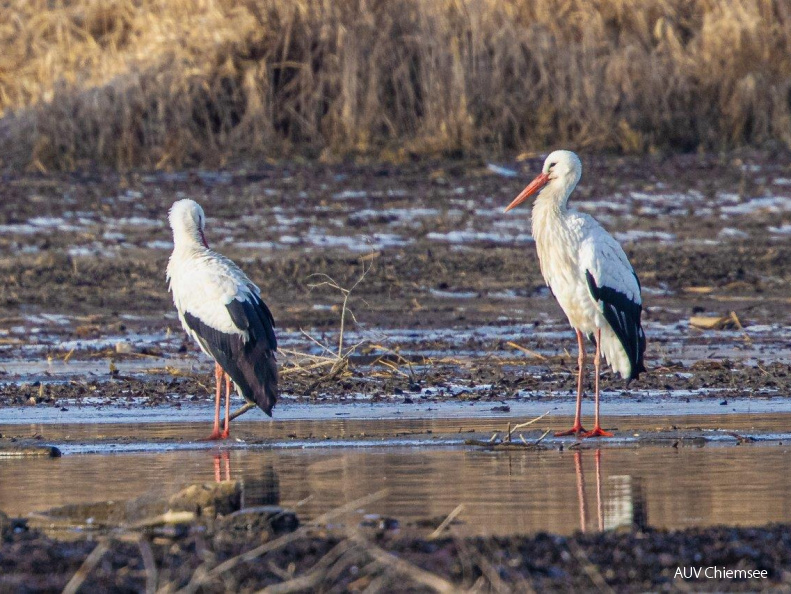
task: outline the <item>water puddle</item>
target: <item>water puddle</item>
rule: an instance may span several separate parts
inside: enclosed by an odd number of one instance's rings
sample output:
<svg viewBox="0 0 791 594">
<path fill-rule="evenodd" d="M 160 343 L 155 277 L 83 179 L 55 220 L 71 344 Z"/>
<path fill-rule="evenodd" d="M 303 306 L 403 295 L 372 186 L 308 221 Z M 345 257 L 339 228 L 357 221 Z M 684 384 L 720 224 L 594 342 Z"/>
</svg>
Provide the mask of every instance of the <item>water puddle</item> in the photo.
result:
<svg viewBox="0 0 791 594">
<path fill-rule="evenodd" d="M 389 489 L 387 497 L 359 510 L 345 522 L 360 523 L 372 514 L 397 518 L 402 525 L 435 526 L 459 505 L 463 506 L 454 530 L 466 535 L 496 535 L 607 530 L 633 524 L 668 529 L 716 525 L 760 525 L 791 520 L 791 458 L 786 447 L 622 448 L 576 451 L 485 451 L 462 448 L 395 448 L 230 450 L 211 449 L 113 455 L 74 455 L 56 459 L 0 459 L 0 509 L 12 515 L 21 515 L 58 505 L 127 499 L 153 493 L 168 496 L 187 484 L 229 479 L 244 481 L 244 506 L 273 504 L 296 508 L 304 521 L 380 489 Z"/>
</svg>

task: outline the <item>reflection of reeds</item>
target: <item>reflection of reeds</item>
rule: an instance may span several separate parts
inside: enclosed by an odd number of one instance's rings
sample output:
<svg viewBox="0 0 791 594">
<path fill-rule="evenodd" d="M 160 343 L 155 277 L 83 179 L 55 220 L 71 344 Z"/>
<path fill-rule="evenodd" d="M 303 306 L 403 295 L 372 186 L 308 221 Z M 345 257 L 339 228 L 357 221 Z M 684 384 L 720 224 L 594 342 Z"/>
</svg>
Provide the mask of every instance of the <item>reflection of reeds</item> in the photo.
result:
<svg viewBox="0 0 791 594">
<path fill-rule="evenodd" d="M 334 154 L 367 150 L 391 159 L 424 152 L 452 152 L 484 145 L 495 149 L 591 146 L 635 152 L 666 146 L 679 148 L 718 147 L 777 140 L 791 145 L 791 13 L 781 0 L 602 0 L 593 3 L 581 0 L 402 0 L 363 2 L 355 0 L 183 0 L 165 3 L 76 0 L 60 3 L 17 0 L 0 7 L 0 142 L 5 165 L 71 168 L 90 158 L 110 165 L 171 167 L 193 163 L 222 164 L 229 159 L 303 149 Z"/>
</svg>

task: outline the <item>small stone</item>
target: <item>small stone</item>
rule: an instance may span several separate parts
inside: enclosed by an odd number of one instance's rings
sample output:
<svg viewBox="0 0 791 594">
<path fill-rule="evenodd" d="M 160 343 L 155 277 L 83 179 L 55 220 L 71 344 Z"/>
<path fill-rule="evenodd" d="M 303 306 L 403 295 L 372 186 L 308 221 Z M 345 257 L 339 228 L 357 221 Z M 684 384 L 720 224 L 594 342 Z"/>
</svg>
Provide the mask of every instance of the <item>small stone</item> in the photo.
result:
<svg viewBox="0 0 791 594">
<path fill-rule="evenodd" d="M 184 489 L 170 498 L 168 507 L 173 511 L 191 511 L 200 517 L 215 517 L 219 515 L 228 515 L 241 509 L 241 484 L 237 481 L 225 481 L 218 483 L 211 483 L 192 485 Z"/>
</svg>

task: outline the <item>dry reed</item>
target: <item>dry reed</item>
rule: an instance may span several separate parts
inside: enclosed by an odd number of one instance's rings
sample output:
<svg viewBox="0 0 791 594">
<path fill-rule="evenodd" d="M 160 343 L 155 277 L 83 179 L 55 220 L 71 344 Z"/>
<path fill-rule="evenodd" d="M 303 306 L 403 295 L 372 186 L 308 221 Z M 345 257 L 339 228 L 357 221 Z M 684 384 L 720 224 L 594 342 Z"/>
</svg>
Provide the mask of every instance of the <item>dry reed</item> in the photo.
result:
<svg viewBox="0 0 791 594">
<path fill-rule="evenodd" d="M 0 8 L 0 166 L 69 169 L 95 163 L 118 167 L 215 166 L 246 159 L 299 153 L 330 158 L 359 152 L 397 161 L 418 154 L 451 154 L 470 151 L 536 150 L 560 146 L 639 152 L 657 149 L 718 149 L 747 144 L 781 143 L 791 147 L 791 3 L 784 0 L 319 0 L 11 0 Z"/>
</svg>

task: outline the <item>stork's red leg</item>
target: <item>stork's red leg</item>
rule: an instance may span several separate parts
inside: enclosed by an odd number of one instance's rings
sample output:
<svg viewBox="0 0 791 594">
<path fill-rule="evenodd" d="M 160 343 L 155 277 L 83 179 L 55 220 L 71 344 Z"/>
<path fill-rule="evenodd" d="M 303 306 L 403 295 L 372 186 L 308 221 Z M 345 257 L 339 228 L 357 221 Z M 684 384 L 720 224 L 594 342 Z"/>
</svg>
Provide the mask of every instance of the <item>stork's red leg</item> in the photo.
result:
<svg viewBox="0 0 791 594">
<path fill-rule="evenodd" d="M 231 382 L 231 377 L 226 373 L 224 374 L 225 382 L 225 423 L 224 430 L 221 436 L 224 439 L 228 437 L 230 433 L 229 425 L 230 421 L 230 404 Z"/>
<path fill-rule="evenodd" d="M 595 422 L 593 430 L 583 434 L 583 437 L 611 437 L 615 434 L 603 430 L 600 425 L 600 399 L 599 380 L 600 372 L 601 350 L 601 329 L 597 329 L 597 343 L 595 365 Z"/>
<path fill-rule="evenodd" d="M 224 372 L 219 364 L 215 362 L 215 380 L 216 384 L 215 405 L 215 413 L 214 424 L 212 433 L 208 438 L 208 440 L 216 440 L 224 438 L 220 432 L 219 420 L 220 416 L 221 382 Z"/>
<path fill-rule="evenodd" d="M 581 424 L 581 408 L 583 389 L 583 379 L 585 363 L 586 358 L 585 353 L 584 341 L 582 333 L 576 329 L 578 344 L 578 372 L 577 395 L 575 419 L 573 427 L 569 430 L 565 431 L 556 432 L 554 436 L 558 436 L 578 435 L 586 432 Z"/>
</svg>

